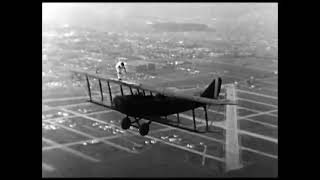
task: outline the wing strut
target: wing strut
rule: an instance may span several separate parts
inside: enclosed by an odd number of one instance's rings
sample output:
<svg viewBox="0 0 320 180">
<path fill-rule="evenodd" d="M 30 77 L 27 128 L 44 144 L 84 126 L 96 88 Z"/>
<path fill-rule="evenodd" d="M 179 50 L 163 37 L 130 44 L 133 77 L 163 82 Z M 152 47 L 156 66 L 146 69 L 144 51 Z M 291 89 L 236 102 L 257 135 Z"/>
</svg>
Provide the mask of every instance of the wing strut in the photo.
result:
<svg viewBox="0 0 320 180">
<path fill-rule="evenodd" d="M 124 95 L 122 85 L 120 85 L 120 89 L 122 97 Z"/>
<path fill-rule="evenodd" d="M 206 105 L 203 106 L 205 114 L 206 126 L 207 132 L 209 130 L 208 121 L 207 110 Z"/>
<path fill-rule="evenodd" d="M 192 110 L 193 119 L 194 125 L 194 129 L 196 132 L 196 125 L 195 118 L 194 107 Z"/>
<path fill-rule="evenodd" d="M 88 88 L 89 98 L 90 96 L 90 102 L 92 100 L 91 93 L 90 85 L 88 77 L 88 75 L 86 75 L 86 79 Z"/>
<path fill-rule="evenodd" d="M 101 84 L 101 80 L 99 78 L 99 85 L 101 96 L 101 100 L 104 101 L 103 93 Z"/>
<path fill-rule="evenodd" d="M 112 97 L 110 85 L 109 81 L 107 81 L 109 93 L 111 105 L 112 105 Z"/>
<path fill-rule="evenodd" d="M 180 125 L 180 121 L 179 114 L 178 112 L 177 115 L 178 125 Z"/>
<path fill-rule="evenodd" d="M 131 87 L 129 87 L 131 94 L 132 96 L 133 94 L 133 92 Z"/>
</svg>

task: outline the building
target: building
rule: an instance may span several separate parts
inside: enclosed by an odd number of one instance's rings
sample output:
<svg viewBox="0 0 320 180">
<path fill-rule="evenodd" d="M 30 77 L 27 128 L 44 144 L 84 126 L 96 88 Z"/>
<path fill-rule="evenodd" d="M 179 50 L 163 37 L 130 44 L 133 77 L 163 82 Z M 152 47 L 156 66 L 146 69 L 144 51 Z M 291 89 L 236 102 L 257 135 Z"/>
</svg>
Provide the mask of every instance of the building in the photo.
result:
<svg viewBox="0 0 320 180">
<path fill-rule="evenodd" d="M 148 71 L 152 72 L 156 70 L 156 67 L 154 63 L 150 63 L 146 66 L 148 66 Z"/>
<path fill-rule="evenodd" d="M 141 73 L 147 72 L 148 70 L 148 68 L 146 64 L 142 64 L 144 65 L 140 65 L 136 66 L 136 72 Z"/>
<path fill-rule="evenodd" d="M 144 73 L 153 72 L 156 70 L 156 65 L 153 63 L 147 63 L 149 64 L 144 64 L 136 66 L 136 72 L 140 73 Z"/>
</svg>

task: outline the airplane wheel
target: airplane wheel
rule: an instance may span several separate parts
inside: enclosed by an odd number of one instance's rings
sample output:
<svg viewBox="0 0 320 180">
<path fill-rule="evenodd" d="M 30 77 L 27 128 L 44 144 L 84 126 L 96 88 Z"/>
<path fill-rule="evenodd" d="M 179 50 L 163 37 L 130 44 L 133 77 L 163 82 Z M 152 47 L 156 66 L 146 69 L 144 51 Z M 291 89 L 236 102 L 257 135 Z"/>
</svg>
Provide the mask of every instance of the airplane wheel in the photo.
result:
<svg viewBox="0 0 320 180">
<path fill-rule="evenodd" d="M 149 128 L 149 124 L 148 123 L 144 123 L 140 126 L 139 131 L 140 135 L 144 136 L 148 134 Z"/>
<path fill-rule="evenodd" d="M 125 117 L 125 119 L 124 117 L 121 123 L 121 125 L 122 129 L 127 130 L 125 129 L 129 129 L 131 125 L 131 121 L 129 117 Z"/>
</svg>

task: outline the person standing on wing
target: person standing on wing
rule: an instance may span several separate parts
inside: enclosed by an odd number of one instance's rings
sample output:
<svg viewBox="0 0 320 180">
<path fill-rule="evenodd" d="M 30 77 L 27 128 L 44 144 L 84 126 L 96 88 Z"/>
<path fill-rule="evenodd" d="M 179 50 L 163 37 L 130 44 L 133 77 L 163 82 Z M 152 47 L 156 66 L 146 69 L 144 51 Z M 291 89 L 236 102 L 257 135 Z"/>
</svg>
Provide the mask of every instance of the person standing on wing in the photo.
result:
<svg viewBox="0 0 320 180">
<path fill-rule="evenodd" d="M 116 64 L 115 68 L 116 67 L 117 74 L 118 78 L 118 80 L 122 80 L 122 78 L 121 78 L 123 73 L 125 73 L 123 72 L 127 73 L 125 66 L 125 63 L 121 61 L 120 61 Z"/>
</svg>

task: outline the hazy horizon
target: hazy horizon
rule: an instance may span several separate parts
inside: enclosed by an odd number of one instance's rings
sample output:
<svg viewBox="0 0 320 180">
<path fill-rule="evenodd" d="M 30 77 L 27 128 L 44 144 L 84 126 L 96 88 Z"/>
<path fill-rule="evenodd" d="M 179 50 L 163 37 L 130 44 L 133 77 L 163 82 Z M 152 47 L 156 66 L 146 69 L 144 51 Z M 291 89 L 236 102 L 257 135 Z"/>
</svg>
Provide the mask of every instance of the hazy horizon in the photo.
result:
<svg viewBox="0 0 320 180">
<path fill-rule="evenodd" d="M 66 24 L 85 27 L 102 27 L 106 29 L 117 27 L 120 28 L 124 26 L 135 28 L 134 26 L 140 28 L 144 25 L 146 21 L 155 20 L 180 21 L 204 23 L 213 26 L 219 27 L 227 23 L 232 25 L 240 22 L 244 24 L 246 23 L 257 24 L 257 19 L 270 27 L 277 26 L 278 12 L 278 8 L 277 3 L 43 3 L 42 8 L 43 25 L 61 25 Z"/>
</svg>

